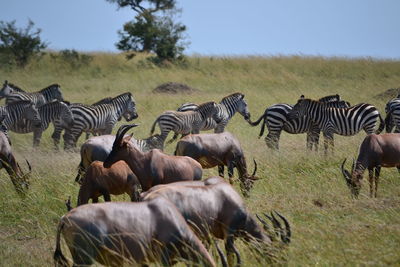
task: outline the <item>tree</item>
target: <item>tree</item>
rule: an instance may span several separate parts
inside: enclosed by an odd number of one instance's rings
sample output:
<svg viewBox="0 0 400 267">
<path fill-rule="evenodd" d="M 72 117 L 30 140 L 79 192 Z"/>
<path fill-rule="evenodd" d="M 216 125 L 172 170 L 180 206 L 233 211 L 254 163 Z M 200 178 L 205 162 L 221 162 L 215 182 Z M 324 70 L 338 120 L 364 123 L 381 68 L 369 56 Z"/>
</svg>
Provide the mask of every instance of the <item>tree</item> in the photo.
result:
<svg viewBox="0 0 400 267">
<path fill-rule="evenodd" d="M 185 45 L 182 41 L 186 27 L 180 23 L 174 23 L 173 17 L 181 11 L 175 8 L 176 3 L 175 0 L 149 0 L 145 1 L 141 0 L 107 0 L 108 2 L 115 3 L 121 8 L 125 7 L 129 7 L 137 13 L 135 19 L 124 24 L 122 31 L 119 31 L 120 41 L 115 45 L 118 49 L 123 51 L 146 52 L 152 52 L 156 54 L 157 62 L 172 61 L 183 58 L 183 53 Z M 135 54 L 130 54 L 127 58 L 131 58 Z"/>
<path fill-rule="evenodd" d="M 2 60 L 8 63 L 15 63 L 18 67 L 23 67 L 34 57 L 40 54 L 41 50 L 45 49 L 48 45 L 46 43 L 42 42 L 39 35 L 41 31 L 40 29 L 33 30 L 34 24 L 30 19 L 27 26 L 25 29 L 18 29 L 15 24 L 15 19 L 14 21 L 8 22 L 0 21 L 0 53 Z"/>
</svg>

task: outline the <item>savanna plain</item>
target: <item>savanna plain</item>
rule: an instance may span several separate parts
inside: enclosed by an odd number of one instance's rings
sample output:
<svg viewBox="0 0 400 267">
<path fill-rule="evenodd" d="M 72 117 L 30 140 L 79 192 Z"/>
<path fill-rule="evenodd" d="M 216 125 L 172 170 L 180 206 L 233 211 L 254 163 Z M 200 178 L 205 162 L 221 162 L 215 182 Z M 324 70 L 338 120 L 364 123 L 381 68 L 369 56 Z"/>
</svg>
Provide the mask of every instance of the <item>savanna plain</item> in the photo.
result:
<svg viewBox="0 0 400 267">
<path fill-rule="evenodd" d="M 135 138 L 148 138 L 151 125 L 157 116 L 166 110 L 173 110 L 185 102 L 200 103 L 213 100 L 218 102 L 225 96 L 235 92 L 244 92 L 253 121 L 263 114 L 266 107 L 276 103 L 295 104 L 301 94 L 314 99 L 337 93 L 352 104 L 364 102 L 375 105 L 384 117 L 385 103 L 397 94 L 386 90 L 400 87 L 400 61 L 391 60 L 308 57 L 297 56 L 289 57 L 211 57 L 189 56 L 187 66 L 172 66 L 160 68 L 147 63 L 141 55 L 127 62 L 122 54 L 94 53 L 90 65 L 77 68 L 53 59 L 48 54 L 38 62 L 33 62 L 24 69 L 0 68 L 0 81 L 7 80 L 28 91 L 35 91 L 54 83 L 60 84 L 65 99 L 71 102 L 92 103 L 107 96 L 113 96 L 129 91 L 135 98 L 139 117 L 135 122 L 141 125 L 133 130 Z M 321 135 L 319 152 L 306 152 L 305 147 L 305 135 L 282 134 L 279 153 L 267 149 L 263 138 L 258 139 L 260 127 L 252 127 L 237 113 L 226 128 L 240 140 L 252 171 L 254 157 L 258 163 L 258 176 L 263 178 L 256 182 L 250 197 L 245 200 L 251 213 L 260 213 L 275 210 L 286 216 L 292 227 L 292 241 L 285 253 L 285 260 L 279 261 L 277 265 L 300 266 L 367 266 L 400 265 L 400 175 L 396 169 L 382 169 L 377 198 L 370 198 L 367 173 L 364 178 L 360 198 L 352 199 L 340 170 L 340 164 L 346 158 L 350 169 L 352 158 L 357 156 L 359 146 L 365 135 L 364 131 L 352 137 L 335 136 L 335 153 L 324 157 Z M 18 161 L 25 169 L 24 158 L 28 159 L 33 167 L 30 190 L 24 199 L 17 195 L 8 176 L 3 169 L 0 173 L 0 266 L 49 266 L 53 264 L 56 228 L 60 217 L 66 213 L 65 200 L 71 195 L 74 207 L 79 187 L 74 181 L 80 157 L 78 152 L 54 151 L 51 136 L 53 129 L 51 125 L 44 135 L 39 149 L 32 149 L 32 134 L 21 135 L 10 132 L 13 147 Z M 151 91 L 164 82 L 177 82 L 186 84 L 199 90 L 191 94 L 156 94 Z M 237 242 L 245 266 L 265 266 L 268 262 L 262 257 L 258 257 L 242 242 Z M 216 169 L 205 170 L 204 178 L 218 173 Z M 128 196 L 112 197 L 113 201 L 129 201 Z M 166 147 L 166 153 L 173 153 L 176 142 Z M 68 250 L 64 243 L 63 252 L 69 256 Z M 78 142 L 78 147 L 84 140 L 83 135 Z M 114 135 L 119 126 L 120 122 L 113 130 Z"/>
</svg>

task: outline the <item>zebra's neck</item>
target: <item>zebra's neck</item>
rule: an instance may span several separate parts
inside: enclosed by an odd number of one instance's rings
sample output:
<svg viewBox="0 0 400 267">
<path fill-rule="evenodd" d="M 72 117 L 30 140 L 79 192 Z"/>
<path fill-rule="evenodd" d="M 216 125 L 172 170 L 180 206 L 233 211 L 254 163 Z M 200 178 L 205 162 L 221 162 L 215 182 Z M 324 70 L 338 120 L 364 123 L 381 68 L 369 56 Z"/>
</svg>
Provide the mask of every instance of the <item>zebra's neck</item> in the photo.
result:
<svg viewBox="0 0 400 267">
<path fill-rule="evenodd" d="M 235 100 L 237 99 L 225 99 L 219 104 L 222 105 L 225 109 L 227 113 L 228 117 L 229 120 L 237 111 L 238 105 L 238 101 Z"/>
<path fill-rule="evenodd" d="M 113 99 L 110 104 L 104 104 L 113 106 L 118 117 L 119 117 L 124 113 L 128 106 L 129 100 L 130 102 L 130 97 L 127 95 L 122 95 Z"/>
</svg>

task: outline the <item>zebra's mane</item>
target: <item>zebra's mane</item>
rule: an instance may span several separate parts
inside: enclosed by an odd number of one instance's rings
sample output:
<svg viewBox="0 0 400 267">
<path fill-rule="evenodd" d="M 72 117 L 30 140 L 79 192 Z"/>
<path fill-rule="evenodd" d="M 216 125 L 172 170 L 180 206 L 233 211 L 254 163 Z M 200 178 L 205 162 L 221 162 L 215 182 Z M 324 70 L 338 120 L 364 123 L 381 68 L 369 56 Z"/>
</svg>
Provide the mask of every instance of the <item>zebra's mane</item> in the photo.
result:
<svg viewBox="0 0 400 267">
<path fill-rule="evenodd" d="M 336 95 L 330 95 L 323 97 L 319 98 L 318 101 L 323 102 L 327 102 L 340 101 L 341 99 L 340 100 L 340 95 L 338 94 L 334 94 Z"/>
<path fill-rule="evenodd" d="M 14 90 L 20 92 L 27 92 L 25 91 L 16 85 L 11 83 L 8 83 L 9 86 Z"/>
<path fill-rule="evenodd" d="M 240 93 L 241 92 L 238 92 L 234 93 L 224 97 L 223 99 L 222 97 L 221 103 L 223 103 L 229 99 L 236 98 L 240 98 L 244 97 L 244 94 Z"/>
<path fill-rule="evenodd" d="M 17 101 L 7 104 L 6 107 L 11 107 L 15 106 L 20 105 L 32 104 L 32 102 L 28 100 L 19 100 L 21 101 Z"/>
<path fill-rule="evenodd" d="M 51 89 L 55 87 L 58 88 L 61 86 L 58 84 L 52 84 L 36 92 L 41 93 L 43 92 Z"/>
<path fill-rule="evenodd" d="M 114 99 L 112 100 L 119 98 L 121 98 L 125 96 L 131 97 L 129 98 L 134 102 L 135 102 L 131 93 L 130 92 L 126 92 L 124 93 L 123 93 L 111 99 Z"/>
<path fill-rule="evenodd" d="M 198 105 L 198 106 L 197 110 L 205 107 L 208 106 L 212 105 L 212 104 L 216 102 L 211 101 L 210 102 L 206 102 Z"/>
<path fill-rule="evenodd" d="M 110 102 L 114 99 L 111 97 L 107 97 L 105 98 L 104 98 L 92 104 L 93 105 L 107 104 L 112 103 Z"/>
</svg>

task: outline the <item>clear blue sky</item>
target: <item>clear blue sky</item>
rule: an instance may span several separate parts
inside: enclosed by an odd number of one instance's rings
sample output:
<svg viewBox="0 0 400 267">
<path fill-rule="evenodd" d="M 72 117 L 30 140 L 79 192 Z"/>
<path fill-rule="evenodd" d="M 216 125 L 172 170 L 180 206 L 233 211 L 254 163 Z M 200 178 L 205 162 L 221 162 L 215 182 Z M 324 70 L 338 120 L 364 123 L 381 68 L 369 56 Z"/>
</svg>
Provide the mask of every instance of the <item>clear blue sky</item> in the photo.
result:
<svg viewBox="0 0 400 267">
<path fill-rule="evenodd" d="M 400 59 L 400 0 L 251 0 L 247 1 L 227 0 L 178 0 L 178 4 L 182 11 L 180 21 L 188 27 L 187 34 L 190 44 L 185 54 L 220 55 L 312 55 L 335 56 L 391 58 Z M 116 6 L 103 0 L 1 0 L 0 5 L 0 20 L 6 21 L 17 20 L 17 25 L 25 27 L 29 18 L 35 22 L 36 26 L 42 29 L 41 38 L 48 42 L 51 49 L 75 49 L 81 51 L 117 51 L 114 44 L 118 41 L 117 31 L 122 28 L 123 23 L 133 19 L 134 13 L 128 8 L 118 10 Z"/>
</svg>

